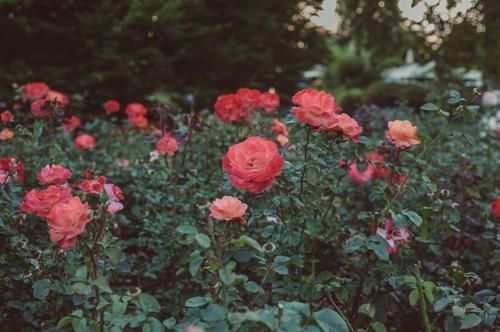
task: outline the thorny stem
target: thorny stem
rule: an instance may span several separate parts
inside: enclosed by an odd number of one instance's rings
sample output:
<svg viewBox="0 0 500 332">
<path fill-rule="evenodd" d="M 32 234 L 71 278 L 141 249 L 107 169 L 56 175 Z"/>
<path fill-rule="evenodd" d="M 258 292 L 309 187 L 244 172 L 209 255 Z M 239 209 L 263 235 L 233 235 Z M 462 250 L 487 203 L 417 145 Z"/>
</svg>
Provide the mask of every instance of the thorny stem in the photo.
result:
<svg viewBox="0 0 500 332">
<path fill-rule="evenodd" d="M 308 126 L 307 133 L 306 143 L 304 147 L 304 164 L 302 173 L 301 178 L 300 185 L 300 189 L 298 197 L 300 198 L 303 192 L 303 184 L 307 168 L 308 151 L 308 147 L 310 140 L 311 133 L 312 131 L 312 127 L 310 126 Z"/>
<path fill-rule="evenodd" d="M 420 269 L 418 264 L 415 264 L 415 274 L 417 289 L 419 296 L 419 301 L 423 324 L 425 327 L 425 331 L 428 332 L 432 332 L 432 330 L 429 318 L 427 314 L 427 308 L 426 301 L 424 296 L 421 277 L 420 273 Z"/>
</svg>

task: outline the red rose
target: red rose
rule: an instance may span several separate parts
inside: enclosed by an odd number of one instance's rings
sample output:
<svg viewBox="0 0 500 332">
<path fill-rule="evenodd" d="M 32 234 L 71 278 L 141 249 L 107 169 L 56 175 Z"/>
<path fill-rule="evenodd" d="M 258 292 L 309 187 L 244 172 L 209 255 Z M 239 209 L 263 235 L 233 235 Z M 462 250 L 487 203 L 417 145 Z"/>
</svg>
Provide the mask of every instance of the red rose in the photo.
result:
<svg viewBox="0 0 500 332">
<path fill-rule="evenodd" d="M 495 218 L 500 218 L 500 197 L 497 197 L 495 201 L 491 204 L 491 208 L 492 214 L 493 214 Z"/>
<path fill-rule="evenodd" d="M 284 162 L 278 151 L 278 147 L 273 141 L 257 137 L 250 137 L 244 141 L 230 147 L 223 160 L 223 170 L 229 174 L 231 183 L 238 188 L 245 189 L 253 193 L 259 193 L 263 191 L 274 183 L 275 177 L 282 173 Z"/>
<path fill-rule="evenodd" d="M 31 104 L 31 112 L 34 118 L 45 118 L 49 117 L 52 113 L 52 109 L 48 102 L 44 99 L 38 99 Z"/>
<path fill-rule="evenodd" d="M 81 150 L 88 149 L 94 149 L 96 145 L 96 142 L 92 135 L 85 134 L 81 135 L 80 135 L 75 138 L 75 146 L 76 148 Z"/>
<path fill-rule="evenodd" d="M 105 102 L 104 107 L 105 110 L 107 114 L 118 112 L 120 108 L 120 105 L 118 101 L 114 100 L 109 100 Z M 132 105 L 134 104 L 131 104 L 128 106 Z M 132 112 L 134 111 L 129 111 Z"/>
<path fill-rule="evenodd" d="M 352 180 L 361 185 L 371 180 L 374 176 L 375 172 L 373 168 L 369 163 L 364 171 L 360 171 L 358 168 L 356 163 L 351 163 L 353 164 L 350 164 L 349 168 L 346 173 Z"/>
<path fill-rule="evenodd" d="M 106 183 L 106 177 L 102 176 L 100 176 L 96 179 L 87 179 L 83 181 L 81 181 L 76 184 L 78 188 L 82 189 L 84 191 L 89 194 L 94 194 L 99 195 L 102 193 L 104 186 Z"/>
<path fill-rule="evenodd" d="M 149 125 L 149 123 L 146 117 L 139 115 L 135 116 L 135 115 L 128 117 L 129 122 L 132 126 L 143 129 L 148 127 Z"/>
<path fill-rule="evenodd" d="M 217 117 L 221 120 L 226 123 L 234 123 L 241 122 L 245 118 L 250 117 L 248 111 L 239 97 L 235 94 L 229 94 L 227 95 L 222 95 L 218 97 L 214 105 L 215 113 Z"/>
<path fill-rule="evenodd" d="M 55 204 L 51 209 L 47 217 L 47 221 L 50 229 L 50 240 L 54 242 L 58 242 L 61 248 L 72 248 L 76 243 L 77 237 L 84 233 L 86 224 L 90 222 L 89 210 L 87 202 L 83 205 L 79 197 L 73 197 L 61 202 Z"/>
<path fill-rule="evenodd" d="M 247 112 L 250 111 L 257 109 L 260 107 L 260 102 L 259 102 L 261 94 L 260 90 L 244 88 L 241 88 L 237 90 L 236 95 L 240 100 L 242 102 L 243 106 Z"/>
<path fill-rule="evenodd" d="M 210 217 L 220 221 L 237 221 L 242 225 L 246 225 L 246 221 L 243 217 L 248 207 L 247 204 L 242 203 L 239 199 L 231 196 L 225 196 L 220 199 L 215 199 L 210 206 L 209 210 L 211 212 L 209 216 Z"/>
<path fill-rule="evenodd" d="M 129 117 L 135 117 L 140 116 L 145 117 L 147 112 L 147 111 L 144 105 L 140 103 L 130 103 L 132 104 L 128 104 L 125 110 L 126 115 Z"/>
<path fill-rule="evenodd" d="M 70 117 L 65 117 L 64 120 L 63 128 L 65 132 L 71 132 L 81 127 L 81 120 L 76 116 L 68 116 Z"/>
<path fill-rule="evenodd" d="M 41 82 L 33 82 L 35 83 L 31 83 L 25 84 L 22 88 L 23 92 L 22 93 L 21 100 L 31 102 L 45 97 L 49 91 L 49 88 L 45 83 Z"/>
<path fill-rule="evenodd" d="M 166 133 L 157 143 L 156 145 L 156 149 L 161 155 L 165 155 L 166 154 L 170 156 L 174 155 L 178 148 L 178 142 L 175 137 L 173 137 L 170 133 Z"/>
<path fill-rule="evenodd" d="M 11 112 L 7 110 L 7 111 L 2 112 L 0 116 L 2 122 L 12 122 L 14 118 L 14 117 Z"/>
<path fill-rule="evenodd" d="M 263 109 L 268 113 L 270 113 L 274 111 L 279 107 L 280 103 L 280 99 L 278 95 L 274 93 L 266 92 L 264 92 L 260 95 L 259 100 L 259 107 L 257 108 L 261 108 Z"/>
<path fill-rule="evenodd" d="M 0 159 L 0 184 L 4 184 L 7 180 L 11 180 L 14 178 L 19 182 L 24 182 L 24 163 L 18 160 L 14 157 L 4 157 Z"/>
<path fill-rule="evenodd" d="M 65 183 L 72 175 L 71 171 L 63 166 L 57 165 L 53 165 L 51 166 L 47 165 L 40 170 L 37 176 L 39 184 L 43 185 L 46 184 L 53 184 L 60 185 Z"/>
<path fill-rule="evenodd" d="M 20 206 L 20 210 L 24 212 L 30 213 L 37 216 L 43 217 L 47 217 L 53 205 L 66 200 L 72 197 L 71 190 L 69 187 L 59 187 L 54 185 L 50 185 L 47 189 L 41 190 L 39 193 L 35 188 L 26 194 Z"/>
<path fill-rule="evenodd" d="M 63 108 L 68 105 L 70 101 L 68 97 L 64 94 L 56 91 L 51 90 L 50 89 L 45 98 L 48 101 L 57 103 Z"/>
<path fill-rule="evenodd" d="M 292 109 L 292 112 L 296 118 L 300 121 L 316 127 L 324 126 L 325 127 L 334 121 L 335 113 L 341 112 L 340 108 L 336 103 L 333 96 L 325 92 L 312 89 L 303 89 L 295 94 L 292 99 L 293 103 L 299 106 Z"/>
</svg>

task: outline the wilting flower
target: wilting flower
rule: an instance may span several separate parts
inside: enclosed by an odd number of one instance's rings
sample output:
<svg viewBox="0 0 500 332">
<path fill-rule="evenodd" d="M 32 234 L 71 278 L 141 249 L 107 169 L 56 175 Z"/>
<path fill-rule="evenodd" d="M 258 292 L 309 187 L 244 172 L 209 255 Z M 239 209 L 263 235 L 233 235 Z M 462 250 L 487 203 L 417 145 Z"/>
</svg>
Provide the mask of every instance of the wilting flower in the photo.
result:
<svg viewBox="0 0 500 332">
<path fill-rule="evenodd" d="M 1 121 L 4 122 L 12 122 L 14 118 L 13 114 L 9 111 L 7 110 L 3 112 L 2 112 L 0 116 Z"/>
<path fill-rule="evenodd" d="M 63 108 L 68 105 L 70 101 L 68 97 L 64 94 L 63 93 L 51 90 L 50 89 L 45 98 L 48 101 L 57 103 Z"/>
<path fill-rule="evenodd" d="M 277 145 L 273 141 L 257 137 L 250 137 L 244 141 L 230 147 L 223 160 L 223 171 L 227 172 L 230 176 L 230 180 L 233 185 L 241 189 L 246 189 L 253 193 L 259 193 L 263 191 L 274 183 L 275 177 L 282 173 L 284 162 L 278 151 Z"/>
<path fill-rule="evenodd" d="M 386 223 L 385 229 L 379 228 L 381 227 L 377 228 L 377 234 L 385 239 L 388 247 L 388 251 L 390 255 L 397 253 L 397 245 L 405 245 L 409 241 L 410 235 L 409 231 L 405 228 L 396 229 L 393 221 L 389 219 Z"/>
<path fill-rule="evenodd" d="M 4 157 L 0 159 L 0 184 L 3 184 L 7 182 L 7 180 L 11 180 L 15 178 L 19 182 L 24 182 L 25 177 L 24 176 L 24 164 L 22 161 L 18 161 L 15 157 Z"/>
<path fill-rule="evenodd" d="M 344 136 L 348 138 L 354 142 L 358 142 L 359 140 L 358 136 L 361 134 L 362 130 L 357 121 L 347 114 L 343 113 L 341 114 L 334 114 L 331 121 L 329 123 L 325 123 L 324 126 L 329 130 L 334 130 L 340 132 Z"/>
<path fill-rule="evenodd" d="M 421 143 L 420 139 L 416 135 L 417 127 L 412 125 L 411 121 L 405 120 L 397 120 L 393 121 L 388 121 L 388 131 L 386 135 L 388 139 L 389 139 L 394 143 L 396 147 L 401 148 L 407 148 Z"/>
<path fill-rule="evenodd" d="M 287 137 L 288 137 L 288 132 L 285 124 L 280 121 L 277 119 L 273 119 L 272 122 L 272 129 L 273 133 L 277 134 L 281 134 Z"/>
<path fill-rule="evenodd" d="M 107 211 L 110 213 L 115 213 L 122 210 L 123 208 L 123 204 L 119 202 L 124 199 L 124 198 L 123 194 L 121 190 L 118 186 L 111 184 L 104 184 L 104 189 L 108 197 L 108 204 Z"/>
<path fill-rule="evenodd" d="M 176 138 L 169 133 L 166 133 L 156 144 L 156 151 L 157 151 L 162 155 L 167 155 L 171 156 L 174 155 L 178 148 L 178 142 Z"/>
<path fill-rule="evenodd" d="M 102 176 L 100 176 L 96 179 L 86 179 L 82 181 L 76 182 L 76 186 L 84 191 L 89 194 L 93 194 L 100 195 L 103 191 L 104 186 L 106 183 L 106 177 Z"/>
<path fill-rule="evenodd" d="M 14 132 L 7 128 L 5 128 L 1 131 L 0 132 L 0 139 L 1 141 L 5 141 L 10 140 L 13 136 L 14 138 Z"/>
<path fill-rule="evenodd" d="M 210 213 L 209 217 L 221 221 L 237 221 L 242 225 L 246 225 L 246 220 L 242 218 L 247 209 L 248 205 L 243 203 L 238 199 L 231 196 L 225 196 L 220 199 L 215 199 L 210 206 Z"/>
<path fill-rule="evenodd" d="M 259 101 L 261 94 L 260 90 L 244 88 L 239 88 L 236 93 L 236 97 L 239 98 L 242 103 L 244 108 L 247 112 L 252 111 L 260 107 L 260 105 Z"/>
<path fill-rule="evenodd" d="M 88 134 L 82 134 L 84 135 L 80 135 L 75 138 L 75 146 L 76 148 L 81 150 L 88 149 L 94 149 L 96 145 L 96 141 L 95 141 L 94 137 Z"/>
<path fill-rule="evenodd" d="M 22 88 L 23 92 L 21 98 L 23 101 L 27 101 L 31 102 L 45 97 L 49 91 L 49 88 L 45 83 L 41 82 L 33 82 L 35 83 L 31 83 L 25 84 Z"/>
<path fill-rule="evenodd" d="M 279 97 L 276 93 L 264 92 L 259 96 L 258 108 L 262 108 L 263 109 L 268 113 L 274 112 L 279 106 L 280 104 L 280 99 Z"/>
<path fill-rule="evenodd" d="M 46 217 L 49 213 L 51 208 L 56 204 L 60 202 L 64 201 L 72 197 L 71 190 L 69 187 L 59 187 L 51 184 L 48 188 L 40 191 L 33 189 L 26 194 L 20 206 L 20 210 L 24 212 L 30 213 L 34 215 L 42 217 Z"/>
<path fill-rule="evenodd" d="M 104 108 L 107 114 L 111 114 L 119 111 L 120 107 L 120 105 L 118 101 L 114 100 L 109 100 L 104 103 Z M 132 105 L 134 104 L 131 104 L 128 106 Z"/>
<path fill-rule="evenodd" d="M 49 104 L 45 99 L 39 99 L 34 101 L 31 105 L 31 112 L 34 118 L 45 118 L 49 117 L 52 113 L 52 108 Z"/>
<path fill-rule="evenodd" d="M 497 197 L 495 201 L 491 204 L 491 209 L 492 213 L 496 219 L 500 218 L 500 197 Z"/>
<path fill-rule="evenodd" d="M 54 242 L 58 242 L 61 248 L 70 248 L 75 245 L 78 237 L 84 233 L 86 224 L 91 221 L 88 205 L 88 203 L 82 204 L 80 198 L 75 196 L 64 201 L 56 204 L 52 207 L 47 217 L 48 224 L 50 229 L 50 240 Z"/>
<path fill-rule="evenodd" d="M 221 120 L 226 123 L 232 123 L 241 122 L 245 118 L 250 117 L 248 111 L 245 107 L 239 96 L 235 94 L 229 94 L 225 95 L 222 95 L 218 97 L 214 105 L 215 113 L 217 117 Z"/>
<path fill-rule="evenodd" d="M 76 116 L 68 116 L 70 117 L 65 117 L 64 120 L 63 128 L 65 132 L 71 132 L 81 127 L 81 120 Z"/>
<path fill-rule="evenodd" d="M 333 96 L 325 92 L 312 89 L 303 89 L 295 94 L 292 99 L 293 103 L 299 106 L 293 108 L 292 112 L 299 121 L 318 127 L 322 126 L 326 127 L 334 121 L 335 112 L 336 114 L 342 111 L 335 101 Z"/>
<path fill-rule="evenodd" d="M 50 166 L 48 165 L 44 167 L 39 171 L 37 176 L 39 184 L 43 185 L 48 184 L 53 184 L 60 185 L 65 183 L 72 175 L 70 170 L 62 166 L 56 164 Z"/>
</svg>

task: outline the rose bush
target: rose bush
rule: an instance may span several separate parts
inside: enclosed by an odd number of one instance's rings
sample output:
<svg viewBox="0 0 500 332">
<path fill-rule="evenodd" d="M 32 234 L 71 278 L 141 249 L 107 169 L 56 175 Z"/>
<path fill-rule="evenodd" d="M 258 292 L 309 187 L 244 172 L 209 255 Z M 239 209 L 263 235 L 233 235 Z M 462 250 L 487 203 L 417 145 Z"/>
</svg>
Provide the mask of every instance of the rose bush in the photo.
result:
<svg viewBox="0 0 500 332">
<path fill-rule="evenodd" d="M 478 93 L 462 96 L 451 90 L 442 103 L 422 105 L 422 109 L 389 113 L 344 114 L 331 94 L 309 89 L 300 91 L 291 99 L 294 105 L 280 104 L 278 95 L 251 89 L 239 89 L 235 94 L 218 97 L 212 109 L 200 109 L 188 98 L 186 110 L 178 105 L 163 105 L 153 101 L 129 104 L 120 112 L 120 101 L 103 101 L 102 117 L 84 121 L 77 117 L 77 99 L 52 93 L 47 83 L 29 83 L 20 88 L 2 112 L 11 112 L 0 125 L 16 133 L 8 140 L 0 142 L 0 274 L 2 278 L 0 324 L 5 330 L 146 331 L 456 331 L 463 329 L 492 330 L 498 322 L 499 209 L 497 180 L 499 152 L 497 131 L 491 131 L 474 117 L 492 112 L 473 105 Z M 44 104 L 32 114 L 32 103 Z"/>
</svg>

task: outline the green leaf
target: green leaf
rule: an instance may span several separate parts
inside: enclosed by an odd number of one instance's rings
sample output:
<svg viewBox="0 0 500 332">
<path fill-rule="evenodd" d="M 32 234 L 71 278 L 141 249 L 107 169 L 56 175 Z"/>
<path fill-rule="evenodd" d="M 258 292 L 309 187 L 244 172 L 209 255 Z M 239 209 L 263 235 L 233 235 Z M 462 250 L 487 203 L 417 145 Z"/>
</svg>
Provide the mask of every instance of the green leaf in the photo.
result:
<svg viewBox="0 0 500 332">
<path fill-rule="evenodd" d="M 457 98 L 461 98 L 461 95 L 459 91 L 455 90 L 450 90 L 449 95 L 451 96 L 449 97 Z"/>
<path fill-rule="evenodd" d="M 91 288 L 90 285 L 87 284 L 82 282 L 78 282 L 74 284 L 73 283 L 72 287 L 74 291 L 78 294 L 83 294 L 85 295 L 90 293 L 91 292 Z"/>
<path fill-rule="evenodd" d="M 166 328 L 171 329 L 175 326 L 176 322 L 176 319 L 173 317 L 171 317 L 163 321 L 163 324 Z"/>
<path fill-rule="evenodd" d="M 428 111 L 436 111 L 440 108 L 438 106 L 432 103 L 427 103 L 421 106 L 421 110 Z"/>
<path fill-rule="evenodd" d="M 48 296 L 48 295 L 50 291 L 49 285 L 50 287 L 50 280 L 48 279 L 44 279 L 34 282 L 33 286 L 33 296 L 38 299 L 43 299 Z"/>
<path fill-rule="evenodd" d="M 219 321 L 220 320 L 224 319 L 225 315 L 225 311 L 224 308 L 219 305 L 215 304 L 210 304 L 207 308 L 201 311 L 200 314 L 203 320 L 207 322 Z"/>
<path fill-rule="evenodd" d="M 211 243 L 211 242 L 210 238 L 206 235 L 201 233 L 199 233 L 195 235 L 195 238 L 199 245 L 204 248 L 209 248 Z"/>
<path fill-rule="evenodd" d="M 204 259 L 203 257 L 196 257 L 190 262 L 189 267 L 189 271 L 192 276 L 195 276 L 197 273 Z"/>
<path fill-rule="evenodd" d="M 371 326 L 374 332 L 385 332 L 387 331 L 385 325 L 380 322 L 374 322 Z"/>
<path fill-rule="evenodd" d="M 419 300 L 419 294 L 417 290 L 415 289 L 416 290 L 412 290 L 409 295 L 409 301 L 410 305 L 414 306 Z"/>
<path fill-rule="evenodd" d="M 188 307 L 199 307 L 203 306 L 209 302 L 203 297 L 199 296 L 196 297 L 193 297 L 187 300 L 185 304 Z"/>
<path fill-rule="evenodd" d="M 110 287 L 108 282 L 103 276 L 99 276 L 96 280 L 93 281 L 93 284 L 98 287 L 98 288 L 104 292 L 111 293 L 113 293 L 112 289 Z"/>
<path fill-rule="evenodd" d="M 438 300 L 433 304 L 434 311 L 437 312 L 443 311 L 452 301 L 451 299 L 445 297 Z"/>
<path fill-rule="evenodd" d="M 244 236 L 240 236 L 240 238 L 234 241 L 236 245 L 241 246 L 247 246 L 253 248 L 259 252 L 263 252 L 262 246 L 255 240 L 249 236 L 243 235 Z"/>
<path fill-rule="evenodd" d="M 283 265 L 279 265 L 277 266 L 273 266 L 273 271 L 281 275 L 288 275 L 289 272 L 287 267 Z"/>
<path fill-rule="evenodd" d="M 189 234 L 193 235 L 198 233 L 197 229 L 195 227 L 188 225 L 181 225 L 183 226 L 178 226 L 176 229 L 177 232 L 183 234 Z"/>
<path fill-rule="evenodd" d="M 152 296 L 146 293 L 142 293 L 138 296 L 138 300 L 140 304 L 140 305 L 144 312 L 159 312 L 161 308 L 160 305 L 156 299 Z"/>
<path fill-rule="evenodd" d="M 416 212 L 412 211 L 403 211 L 402 213 L 409 218 L 412 222 L 414 224 L 418 227 L 420 227 L 423 221 L 422 220 L 422 219 Z"/>
<path fill-rule="evenodd" d="M 72 321 L 74 317 L 70 315 L 68 316 L 64 316 L 66 317 L 61 318 L 57 324 L 56 329 L 62 329 L 66 326 L 70 324 L 71 324 Z"/>
<path fill-rule="evenodd" d="M 143 332 L 163 332 L 165 331 L 165 327 L 164 326 L 157 318 L 153 317 L 148 317 L 143 326 L 142 329 Z"/>
<path fill-rule="evenodd" d="M 481 323 L 481 319 L 478 315 L 474 314 L 468 314 L 464 316 L 461 321 L 461 329 L 468 329 L 478 325 Z"/>
<path fill-rule="evenodd" d="M 361 305 L 358 310 L 358 313 L 361 313 L 366 315 L 371 318 L 373 318 L 375 314 L 375 311 L 376 309 L 374 305 L 370 303 L 366 303 L 366 304 Z"/>
<path fill-rule="evenodd" d="M 348 328 L 346 323 L 338 313 L 328 308 L 326 308 L 312 314 L 313 317 L 316 321 L 320 328 L 325 332 L 348 332 Z"/>
<path fill-rule="evenodd" d="M 367 248 L 373 251 L 380 260 L 384 260 L 385 261 L 389 260 L 389 251 L 388 253 L 387 245 L 385 239 L 378 235 L 373 235 L 368 239 L 370 240 L 367 245 Z"/>
<path fill-rule="evenodd" d="M 119 263 L 121 258 L 121 252 L 118 248 L 112 247 L 108 247 L 104 249 L 104 254 L 108 257 L 115 263 Z"/>
</svg>

